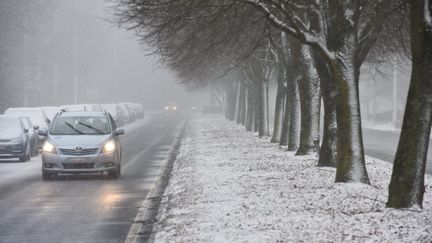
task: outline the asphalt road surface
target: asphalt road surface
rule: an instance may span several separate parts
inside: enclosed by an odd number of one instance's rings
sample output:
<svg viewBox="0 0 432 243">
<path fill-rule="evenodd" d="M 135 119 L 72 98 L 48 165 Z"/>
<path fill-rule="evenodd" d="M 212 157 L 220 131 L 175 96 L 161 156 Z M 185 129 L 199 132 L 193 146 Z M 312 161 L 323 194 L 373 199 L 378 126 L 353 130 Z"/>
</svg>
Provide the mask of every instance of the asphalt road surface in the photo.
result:
<svg viewBox="0 0 432 243">
<path fill-rule="evenodd" d="M 374 130 L 365 128 L 363 130 L 363 135 L 365 151 L 366 155 L 393 163 L 399 139 L 399 134 L 393 132 L 387 131 Z M 429 146 L 427 160 L 426 169 L 426 173 L 432 175 L 432 141 L 430 141 Z"/>
<path fill-rule="evenodd" d="M 34 157 L 31 162 L 22 163 L 15 161 L 0 160 L 0 242 L 92 242 L 124 242 L 139 207 L 156 179 L 161 165 L 166 156 L 175 137 L 180 131 L 186 116 L 173 113 L 155 113 L 126 127 L 126 134 L 122 139 L 123 146 L 122 175 L 118 180 L 109 179 L 105 176 L 95 175 L 61 176 L 53 181 L 42 181 L 41 176 L 41 162 L 40 157 Z"/>
</svg>

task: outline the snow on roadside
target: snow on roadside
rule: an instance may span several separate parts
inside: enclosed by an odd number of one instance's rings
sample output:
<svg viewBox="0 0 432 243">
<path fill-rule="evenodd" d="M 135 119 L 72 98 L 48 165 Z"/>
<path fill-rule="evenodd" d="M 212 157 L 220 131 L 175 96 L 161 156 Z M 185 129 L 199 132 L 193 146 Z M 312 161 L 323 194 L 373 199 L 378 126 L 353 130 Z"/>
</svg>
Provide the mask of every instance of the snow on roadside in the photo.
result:
<svg viewBox="0 0 432 243">
<path fill-rule="evenodd" d="M 424 197 L 424 210 L 397 210 L 385 208 L 391 171 L 391 164 L 375 159 L 367 158 L 367 167 L 372 185 L 334 183 L 335 169 L 316 167 L 317 158 L 313 156 L 295 156 L 274 144 L 270 144 L 268 139 L 258 139 L 254 133 L 245 132 L 244 128 L 226 120 L 219 116 L 202 116 L 191 119 L 168 186 L 165 192 L 154 231 L 153 239 L 157 242 L 301 242 L 432 242 L 432 177 L 426 177 L 427 191 Z"/>
</svg>

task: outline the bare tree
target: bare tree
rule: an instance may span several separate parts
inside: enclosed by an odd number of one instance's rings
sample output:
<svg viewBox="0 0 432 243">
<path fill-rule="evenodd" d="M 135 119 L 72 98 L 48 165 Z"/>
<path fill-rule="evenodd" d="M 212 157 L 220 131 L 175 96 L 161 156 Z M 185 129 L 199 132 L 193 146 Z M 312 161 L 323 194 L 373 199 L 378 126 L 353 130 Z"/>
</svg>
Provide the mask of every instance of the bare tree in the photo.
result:
<svg viewBox="0 0 432 243">
<path fill-rule="evenodd" d="M 389 189 L 389 198 L 387 203 L 387 207 L 400 208 L 406 208 L 414 206 L 422 207 L 424 191 L 424 177 L 427 153 L 432 120 L 432 0 L 412 0 L 408 2 L 410 7 L 411 32 L 412 73 L 400 139 L 394 163 L 393 172 Z"/>
</svg>

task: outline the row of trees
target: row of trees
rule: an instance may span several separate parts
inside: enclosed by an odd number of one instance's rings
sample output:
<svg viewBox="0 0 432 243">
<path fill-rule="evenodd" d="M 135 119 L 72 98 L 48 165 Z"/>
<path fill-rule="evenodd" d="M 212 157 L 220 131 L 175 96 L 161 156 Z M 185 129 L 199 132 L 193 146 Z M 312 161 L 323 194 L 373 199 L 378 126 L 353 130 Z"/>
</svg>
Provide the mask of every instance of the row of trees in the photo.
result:
<svg viewBox="0 0 432 243">
<path fill-rule="evenodd" d="M 432 117 L 432 0 L 389 1 L 377 0 L 308 0 L 304 1 L 292 0 L 279 1 L 267 0 L 142 0 L 119 0 L 117 7 L 118 20 L 126 28 L 135 30 L 142 41 L 161 57 L 162 62 L 175 71 L 185 84 L 194 87 L 211 87 L 224 105 L 227 118 L 245 124 L 247 131 L 257 131 L 260 136 L 269 136 L 269 97 L 268 89 L 270 80 L 277 80 L 274 127 L 271 141 L 286 146 L 298 155 L 319 153 L 318 166 L 336 166 L 336 182 L 352 182 L 369 183 L 363 147 L 359 95 L 359 85 L 360 69 L 363 63 L 395 58 L 408 49 L 403 45 L 410 40 L 411 47 L 409 53 L 412 57 L 412 74 L 404 120 L 389 190 L 388 207 L 403 208 L 414 206 L 422 207 L 426 156 Z M 321 144 L 319 131 L 321 99 L 324 107 L 324 130 Z"/>
</svg>

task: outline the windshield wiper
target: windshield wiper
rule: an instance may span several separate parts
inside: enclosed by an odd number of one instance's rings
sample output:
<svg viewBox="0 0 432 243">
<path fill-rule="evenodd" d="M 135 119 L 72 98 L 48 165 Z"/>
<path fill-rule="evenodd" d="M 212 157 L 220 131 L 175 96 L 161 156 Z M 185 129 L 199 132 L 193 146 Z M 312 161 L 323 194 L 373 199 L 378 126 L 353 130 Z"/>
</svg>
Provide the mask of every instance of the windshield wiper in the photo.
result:
<svg viewBox="0 0 432 243">
<path fill-rule="evenodd" d="M 78 122 L 78 124 L 80 124 L 89 128 L 99 133 L 100 134 L 105 134 L 104 132 L 88 124 L 82 122 Z"/>
<path fill-rule="evenodd" d="M 69 126 L 69 127 L 75 131 L 80 134 L 85 134 L 83 132 L 78 129 L 77 129 L 72 125 L 68 122 L 66 120 L 64 123 Z"/>
</svg>

